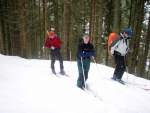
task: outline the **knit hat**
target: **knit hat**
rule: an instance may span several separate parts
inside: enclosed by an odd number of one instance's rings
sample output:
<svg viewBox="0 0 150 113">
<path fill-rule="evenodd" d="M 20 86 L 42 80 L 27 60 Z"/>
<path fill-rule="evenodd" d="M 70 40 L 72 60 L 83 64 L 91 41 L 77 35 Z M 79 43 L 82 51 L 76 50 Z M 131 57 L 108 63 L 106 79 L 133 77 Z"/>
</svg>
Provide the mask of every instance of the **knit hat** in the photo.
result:
<svg viewBox="0 0 150 113">
<path fill-rule="evenodd" d="M 89 34 L 88 33 L 84 33 L 83 35 L 83 39 L 85 37 L 89 37 Z"/>
<path fill-rule="evenodd" d="M 124 32 L 129 36 L 127 37 L 130 37 L 132 36 L 132 32 L 131 29 L 127 28 L 127 30 L 126 28 Z"/>
<path fill-rule="evenodd" d="M 49 34 L 51 36 L 53 36 L 55 34 L 54 31 L 50 31 Z"/>
</svg>

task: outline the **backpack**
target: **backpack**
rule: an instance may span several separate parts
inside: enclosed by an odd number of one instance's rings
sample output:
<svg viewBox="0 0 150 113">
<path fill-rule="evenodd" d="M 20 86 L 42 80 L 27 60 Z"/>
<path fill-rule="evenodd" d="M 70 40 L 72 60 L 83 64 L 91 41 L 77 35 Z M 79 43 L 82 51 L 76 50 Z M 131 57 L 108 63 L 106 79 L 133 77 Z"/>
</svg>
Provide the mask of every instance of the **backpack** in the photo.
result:
<svg viewBox="0 0 150 113">
<path fill-rule="evenodd" d="M 108 37 L 108 53 L 111 54 L 110 51 L 110 45 L 114 39 L 119 35 L 115 33 L 110 33 L 110 35 Z"/>
</svg>

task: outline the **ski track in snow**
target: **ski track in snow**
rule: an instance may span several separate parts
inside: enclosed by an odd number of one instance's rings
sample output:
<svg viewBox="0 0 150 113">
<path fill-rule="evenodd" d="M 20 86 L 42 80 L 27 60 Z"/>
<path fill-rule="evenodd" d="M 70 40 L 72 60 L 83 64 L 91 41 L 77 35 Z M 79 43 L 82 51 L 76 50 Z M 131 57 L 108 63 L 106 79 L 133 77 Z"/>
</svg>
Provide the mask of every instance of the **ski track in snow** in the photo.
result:
<svg viewBox="0 0 150 113">
<path fill-rule="evenodd" d="M 65 72 L 71 77 L 61 76 L 59 78 L 52 74 L 50 68 L 50 60 L 39 60 L 31 59 L 27 60 L 16 56 L 5 56 L 0 54 L 0 113 L 150 113 L 150 109 L 149 105 L 150 99 L 150 90 L 145 90 L 150 88 L 150 81 L 136 76 L 134 80 L 134 75 L 129 74 L 125 73 L 123 76 L 123 81 L 125 81 L 126 85 L 123 85 L 117 82 L 110 79 L 113 73 L 114 69 L 103 65 L 98 65 L 99 70 L 98 72 L 97 66 L 92 62 L 89 73 L 89 77 L 86 83 L 87 85 L 87 89 L 93 94 L 101 98 L 102 99 L 98 99 L 84 91 L 76 87 L 76 83 L 78 75 L 77 62 L 72 62 L 64 61 Z M 55 67 L 59 67 L 59 62 L 56 60 Z M 59 68 L 56 68 L 56 72 L 59 73 Z M 128 75 L 128 80 L 126 79 Z"/>
</svg>

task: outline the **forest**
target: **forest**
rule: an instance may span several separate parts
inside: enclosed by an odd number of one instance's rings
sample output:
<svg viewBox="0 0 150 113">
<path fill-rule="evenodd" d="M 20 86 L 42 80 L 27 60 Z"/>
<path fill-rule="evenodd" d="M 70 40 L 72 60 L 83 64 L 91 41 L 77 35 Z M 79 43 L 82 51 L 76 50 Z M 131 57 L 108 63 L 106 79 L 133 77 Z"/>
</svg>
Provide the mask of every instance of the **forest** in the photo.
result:
<svg viewBox="0 0 150 113">
<path fill-rule="evenodd" d="M 49 49 L 45 48 L 44 45 L 45 41 L 48 36 L 46 31 L 54 30 L 56 34 L 60 37 L 62 44 L 61 51 L 64 61 L 76 61 L 77 48 L 79 39 L 83 36 L 84 33 L 89 33 L 90 37 L 90 41 L 94 44 L 96 54 L 95 58 L 97 63 L 105 65 L 111 67 L 115 67 L 114 58 L 108 54 L 107 47 L 108 38 L 109 34 L 113 32 L 118 34 L 124 31 L 125 28 L 129 28 L 132 29 L 132 36 L 130 42 L 130 47 L 134 50 L 126 55 L 126 64 L 128 68 L 128 72 L 135 75 L 143 78 L 150 79 L 150 15 L 150 0 L 0 0 L 0 54 L 14 56 L 18 56 L 29 59 L 49 59 Z"/>
</svg>

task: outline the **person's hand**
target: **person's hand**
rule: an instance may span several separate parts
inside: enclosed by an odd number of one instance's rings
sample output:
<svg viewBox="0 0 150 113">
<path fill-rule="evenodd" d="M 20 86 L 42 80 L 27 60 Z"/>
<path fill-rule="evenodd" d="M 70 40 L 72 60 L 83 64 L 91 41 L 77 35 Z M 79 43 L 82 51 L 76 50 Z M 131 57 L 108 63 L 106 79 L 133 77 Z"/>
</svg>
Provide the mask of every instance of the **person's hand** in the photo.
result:
<svg viewBox="0 0 150 113">
<path fill-rule="evenodd" d="M 129 52 L 133 52 L 133 49 L 129 49 Z"/>
<path fill-rule="evenodd" d="M 51 46 L 51 49 L 54 50 L 56 48 L 53 46 Z"/>
<path fill-rule="evenodd" d="M 87 54 L 88 52 L 83 51 L 84 54 Z"/>
</svg>

